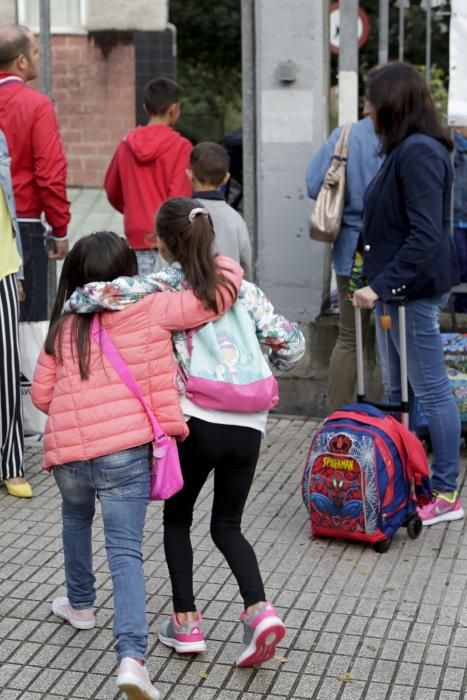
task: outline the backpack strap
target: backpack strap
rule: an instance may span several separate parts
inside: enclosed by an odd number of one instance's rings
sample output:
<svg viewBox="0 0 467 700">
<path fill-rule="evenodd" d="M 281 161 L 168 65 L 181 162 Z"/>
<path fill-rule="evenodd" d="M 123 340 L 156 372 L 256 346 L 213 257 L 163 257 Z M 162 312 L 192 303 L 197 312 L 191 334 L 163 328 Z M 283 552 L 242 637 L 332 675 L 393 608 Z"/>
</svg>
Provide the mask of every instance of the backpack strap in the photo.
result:
<svg viewBox="0 0 467 700">
<path fill-rule="evenodd" d="M 352 420 L 384 430 L 393 441 L 401 457 L 405 458 L 409 478 L 413 480 L 417 497 L 423 502 L 427 500 L 431 492 L 429 468 L 425 451 L 419 438 L 392 416 L 386 415 L 382 418 L 376 417 L 363 412 L 342 410 L 332 413 L 329 419 L 337 419 Z"/>
<path fill-rule="evenodd" d="M 147 403 L 134 376 L 118 350 L 113 343 L 108 333 L 101 323 L 98 315 L 95 315 L 92 322 L 91 331 L 91 337 L 101 348 L 105 356 L 121 380 L 141 403 L 145 411 L 153 429 L 155 439 L 157 444 L 166 439 L 166 435 Z"/>
</svg>

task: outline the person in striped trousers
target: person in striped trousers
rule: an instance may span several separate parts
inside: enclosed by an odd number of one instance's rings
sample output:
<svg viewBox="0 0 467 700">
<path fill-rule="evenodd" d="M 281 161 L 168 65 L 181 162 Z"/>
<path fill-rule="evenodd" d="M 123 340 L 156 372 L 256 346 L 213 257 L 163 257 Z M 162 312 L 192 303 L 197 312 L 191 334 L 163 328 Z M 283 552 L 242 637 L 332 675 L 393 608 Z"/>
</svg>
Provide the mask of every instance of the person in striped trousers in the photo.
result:
<svg viewBox="0 0 467 700">
<path fill-rule="evenodd" d="M 20 385 L 20 370 L 18 332 L 19 310 L 19 297 L 22 293 L 22 255 L 21 242 L 17 221 L 10 172 L 10 160 L 5 135 L 0 131 L 0 442 L 1 478 L 9 493 L 15 497 L 32 497 L 32 488 L 24 477 L 23 456 L 24 447 Z"/>
</svg>

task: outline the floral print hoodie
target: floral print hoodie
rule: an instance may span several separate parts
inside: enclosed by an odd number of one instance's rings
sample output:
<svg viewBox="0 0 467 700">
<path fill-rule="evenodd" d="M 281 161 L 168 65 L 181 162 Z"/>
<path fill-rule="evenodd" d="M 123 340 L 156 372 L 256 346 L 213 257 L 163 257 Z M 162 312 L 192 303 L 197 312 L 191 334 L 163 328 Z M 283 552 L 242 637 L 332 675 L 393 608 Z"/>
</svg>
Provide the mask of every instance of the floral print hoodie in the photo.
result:
<svg viewBox="0 0 467 700">
<path fill-rule="evenodd" d="M 64 312 L 87 313 L 109 310 L 118 311 L 152 293 L 171 291 L 179 291 L 187 287 L 181 267 L 176 263 L 156 273 L 147 276 L 121 277 L 111 282 L 94 282 L 77 289 L 66 303 Z M 244 281 L 241 286 L 238 299 L 245 307 L 254 325 L 258 341 L 268 349 L 268 359 L 275 368 L 282 371 L 288 370 L 300 360 L 305 351 L 305 339 L 297 323 L 288 321 L 284 316 L 276 313 L 272 304 L 261 290 L 254 284 Z M 173 334 L 174 355 L 183 378 L 190 375 L 190 355 L 186 332 L 177 332 Z M 179 382 L 179 390 L 184 394 L 184 380 Z"/>
</svg>

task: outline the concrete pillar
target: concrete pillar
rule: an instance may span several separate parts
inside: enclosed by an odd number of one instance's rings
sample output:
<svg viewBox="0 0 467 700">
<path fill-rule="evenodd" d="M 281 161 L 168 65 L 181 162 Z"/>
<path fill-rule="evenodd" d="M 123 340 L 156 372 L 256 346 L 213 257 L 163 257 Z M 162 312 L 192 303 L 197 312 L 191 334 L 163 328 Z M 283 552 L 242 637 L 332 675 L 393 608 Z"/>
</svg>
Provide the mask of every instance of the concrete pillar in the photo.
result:
<svg viewBox="0 0 467 700">
<path fill-rule="evenodd" d="M 253 256 L 255 262 L 257 258 L 257 193 L 256 170 L 256 92 L 255 69 L 255 11 L 254 0 L 242 0 L 241 8 L 242 38 L 242 86 L 243 118 L 243 214 L 252 240 Z"/>
<path fill-rule="evenodd" d="M 358 0 L 340 0 L 340 21 L 339 74 L 338 97 L 339 124 L 357 121 L 358 117 L 358 6 Z"/>
<path fill-rule="evenodd" d="M 378 46 L 378 63 L 382 65 L 387 63 L 389 59 L 389 0 L 379 0 L 379 33 L 378 37 L 379 41 Z"/>
<path fill-rule="evenodd" d="M 329 52 L 329 8 L 327 0 L 287 0 L 255 0 L 254 9 L 256 126 L 257 248 L 257 282 L 279 309 L 290 318 L 305 323 L 315 320 L 320 313 L 325 272 L 326 245 L 309 240 L 307 224 L 312 205 L 306 194 L 305 169 L 312 155 L 327 137 L 328 124 Z"/>
</svg>

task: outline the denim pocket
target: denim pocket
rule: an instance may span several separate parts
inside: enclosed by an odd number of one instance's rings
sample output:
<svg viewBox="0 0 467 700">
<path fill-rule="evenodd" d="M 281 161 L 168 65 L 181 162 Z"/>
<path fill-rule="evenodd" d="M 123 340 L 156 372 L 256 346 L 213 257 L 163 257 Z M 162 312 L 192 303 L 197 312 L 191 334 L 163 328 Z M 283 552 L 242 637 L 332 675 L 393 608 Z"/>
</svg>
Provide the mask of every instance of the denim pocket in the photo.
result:
<svg viewBox="0 0 467 700">
<path fill-rule="evenodd" d="M 53 472 L 54 476 L 57 481 L 63 478 L 72 479 L 76 479 L 76 466 L 71 463 L 68 464 L 58 465 L 54 467 Z"/>
<path fill-rule="evenodd" d="M 120 497 L 141 495 L 147 496 L 149 493 L 150 471 L 150 464 L 149 457 L 142 458 L 140 457 L 130 461 L 123 466 L 118 462 L 114 464 L 107 462 L 98 466 L 98 474 L 95 473 L 95 480 L 98 487 L 107 491 L 111 491 L 113 495 Z M 96 482 L 99 478 L 99 484 Z"/>
</svg>

